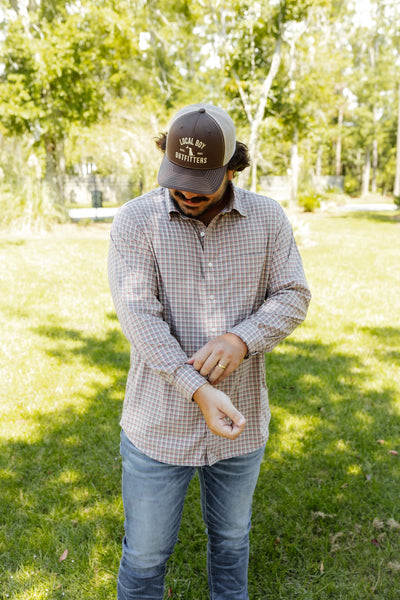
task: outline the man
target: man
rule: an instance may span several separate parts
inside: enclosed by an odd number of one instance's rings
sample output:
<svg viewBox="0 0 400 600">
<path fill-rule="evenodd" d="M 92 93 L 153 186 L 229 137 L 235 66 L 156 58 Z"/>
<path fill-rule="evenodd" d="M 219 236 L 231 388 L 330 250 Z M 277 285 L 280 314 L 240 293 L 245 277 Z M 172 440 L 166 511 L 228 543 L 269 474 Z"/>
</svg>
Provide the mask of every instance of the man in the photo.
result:
<svg viewBox="0 0 400 600">
<path fill-rule="evenodd" d="M 270 351 L 305 318 L 310 295 L 290 225 L 280 206 L 272 200 L 235 187 L 232 182 L 234 174 L 250 164 L 246 147 L 235 139 L 235 127 L 229 115 L 215 106 L 199 104 L 183 108 L 171 121 L 168 133 L 156 143 L 165 152 L 157 179 L 161 187 L 125 204 L 119 211 L 112 226 L 109 259 L 110 286 L 120 324 L 131 345 L 131 361 L 121 422 L 122 483 L 125 518 L 125 534 L 118 581 L 118 600 L 161 600 L 163 596 L 165 567 L 176 543 L 186 490 L 196 470 L 200 480 L 202 513 L 208 532 L 208 577 L 211 600 L 246 600 L 250 520 L 252 499 L 267 438 L 270 415 L 264 371 L 264 352 Z"/>
</svg>

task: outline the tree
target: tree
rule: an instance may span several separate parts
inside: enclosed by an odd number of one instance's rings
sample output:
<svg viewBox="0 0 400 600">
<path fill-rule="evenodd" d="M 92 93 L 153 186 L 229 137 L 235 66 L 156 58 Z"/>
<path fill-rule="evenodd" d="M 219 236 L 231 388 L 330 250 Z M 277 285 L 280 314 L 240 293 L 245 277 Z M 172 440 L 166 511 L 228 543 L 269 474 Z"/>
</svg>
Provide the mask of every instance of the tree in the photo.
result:
<svg viewBox="0 0 400 600">
<path fill-rule="evenodd" d="M 372 189 L 398 189 L 400 173 L 395 179 L 397 114 L 399 8 L 397 0 L 371 1 L 374 19 L 370 24 L 360 22 L 354 4 L 336 0 L 217 0 L 211 2 L 187 0 L 13 0 L 0 0 L 0 41 L 2 60 L 0 67 L 0 133 L 9 138 L 20 137 L 36 150 L 52 188 L 62 198 L 63 173 L 90 156 L 105 173 L 120 168 L 119 153 L 125 157 L 139 190 L 146 187 L 152 178 L 152 140 L 147 140 L 143 151 L 143 131 L 165 129 L 171 113 L 189 102 L 213 102 L 227 109 L 236 121 L 239 139 L 247 140 L 253 160 L 250 186 L 255 190 L 259 173 L 292 174 L 292 200 L 296 194 L 298 177 L 303 174 L 343 173 L 355 191 L 361 179 L 361 166 L 366 163 L 364 179 Z M 238 183 L 247 185 L 248 171 Z M 370 163 L 371 177 L 366 175 Z"/>
<path fill-rule="evenodd" d="M 398 99 L 397 122 L 397 132 L 396 155 L 396 167 L 394 189 L 394 195 L 396 198 L 400 198 L 400 85 L 399 83 L 398 92 Z"/>
<path fill-rule="evenodd" d="M 396 61 L 396 46 L 394 39 L 399 17 L 399 10 L 396 2 L 392 0 L 371 3 L 371 22 L 362 23 L 356 23 L 353 30 L 353 35 L 349 37 L 351 43 L 353 56 L 353 67 L 351 89 L 356 99 L 354 112 L 354 140 L 359 146 L 364 158 L 363 163 L 361 192 L 365 196 L 370 190 L 375 193 L 378 189 L 379 181 L 379 170 L 383 172 L 390 153 L 383 154 L 382 149 L 387 146 L 388 124 L 392 119 L 396 93 Z M 381 180 L 381 186 L 386 187 Z"/>
<path fill-rule="evenodd" d="M 30 2 L 25 12 L 15 0 L 15 10 L 7 25 L 6 34 L 2 49 L 4 68 L 0 80 L 1 123 L 6 134 L 21 135 L 26 132 L 33 136 L 37 144 L 43 145 L 46 155 L 46 178 L 57 198 L 62 199 L 63 175 L 65 168 L 63 148 L 64 141 L 72 126 L 77 123 L 86 126 L 95 122 L 105 112 L 107 93 L 111 87 L 117 91 L 123 84 L 120 66 L 138 51 L 132 46 L 129 31 L 122 25 L 118 14 L 107 6 L 96 7 L 92 2 L 77 5 L 44 0 L 39 4 Z"/>
<path fill-rule="evenodd" d="M 307 28 L 309 13 L 322 3 L 305 1 L 299 2 L 283 1 L 279 2 L 253 3 L 248 8 L 244 8 L 237 24 L 242 28 L 238 41 L 238 47 L 231 58 L 230 66 L 236 86 L 250 126 L 248 142 L 250 152 L 252 156 L 251 187 L 255 190 L 257 177 L 257 165 L 259 161 L 259 154 L 258 150 L 261 126 L 267 114 L 274 112 L 274 108 L 268 108 L 268 100 L 273 106 L 274 84 L 277 77 L 282 87 L 282 78 L 287 80 L 289 96 L 294 99 L 296 87 L 296 49 L 298 40 Z M 295 126 L 292 132 L 292 142 L 291 159 L 293 176 L 296 177 L 297 169 L 297 149 L 298 131 Z M 244 172 L 240 181 L 245 185 L 248 174 Z"/>
</svg>

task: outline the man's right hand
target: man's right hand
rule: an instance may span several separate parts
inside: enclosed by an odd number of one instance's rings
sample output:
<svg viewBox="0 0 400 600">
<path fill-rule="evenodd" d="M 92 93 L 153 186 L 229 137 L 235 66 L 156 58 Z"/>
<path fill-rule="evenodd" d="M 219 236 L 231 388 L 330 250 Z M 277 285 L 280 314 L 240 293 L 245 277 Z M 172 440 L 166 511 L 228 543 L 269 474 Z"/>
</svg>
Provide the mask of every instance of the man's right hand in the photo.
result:
<svg viewBox="0 0 400 600">
<path fill-rule="evenodd" d="M 225 393 L 209 384 L 207 382 L 197 390 L 193 396 L 193 400 L 197 403 L 211 432 L 217 435 L 233 440 L 237 438 L 245 428 L 246 421 L 242 414 L 235 408 L 230 399 Z"/>
</svg>

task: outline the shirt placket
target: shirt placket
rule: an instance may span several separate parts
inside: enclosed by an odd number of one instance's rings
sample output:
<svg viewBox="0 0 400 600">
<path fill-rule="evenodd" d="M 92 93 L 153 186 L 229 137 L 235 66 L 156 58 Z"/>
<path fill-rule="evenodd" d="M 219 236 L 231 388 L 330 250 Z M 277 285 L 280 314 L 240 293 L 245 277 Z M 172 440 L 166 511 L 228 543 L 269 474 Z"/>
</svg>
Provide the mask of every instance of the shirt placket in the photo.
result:
<svg viewBox="0 0 400 600">
<path fill-rule="evenodd" d="M 213 240 L 213 229 L 212 225 L 207 226 L 197 221 L 191 221 L 191 224 L 201 245 L 203 262 L 202 271 L 202 275 L 203 281 L 202 292 L 205 296 L 203 299 L 206 309 L 203 315 L 207 323 L 207 338 L 211 339 L 220 333 L 218 327 L 218 318 L 216 313 L 217 295 L 217 278 L 218 274 L 217 267 L 217 249 Z M 200 458 L 201 463 L 205 465 L 210 464 L 209 448 L 213 446 L 213 435 L 209 429 L 205 425 L 205 436 Z"/>
<path fill-rule="evenodd" d="M 219 328 L 216 307 L 217 301 L 218 279 L 218 272 L 216 248 L 213 242 L 213 228 L 210 224 L 207 229 L 203 225 L 200 230 L 200 237 L 202 241 L 204 256 L 205 289 L 207 310 L 207 334 L 210 339 L 219 334 Z"/>
</svg>

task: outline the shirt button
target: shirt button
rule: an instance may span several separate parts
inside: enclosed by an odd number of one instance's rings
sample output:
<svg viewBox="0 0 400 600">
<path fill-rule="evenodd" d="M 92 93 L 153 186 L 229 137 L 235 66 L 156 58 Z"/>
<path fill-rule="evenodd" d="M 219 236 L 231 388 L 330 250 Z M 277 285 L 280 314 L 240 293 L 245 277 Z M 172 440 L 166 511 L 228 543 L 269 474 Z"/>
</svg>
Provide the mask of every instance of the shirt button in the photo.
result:
<svg viewBox="0 0 400 600">
<path fill-rule="evenodd" d="M 212 268 L 213 267 L 213 263 L 211 262 L 209 262 L 208 265 L 208 267 Z"/>
<path fill-rule="evenodd" d="M 201 231 L 200 234 L 201 237 L 205 237 L 205 235 L 206 235 L 204 231 Z"/>
<path fill-rule="evenodd" d="M 209 330 L 213 333 L 216 333 L 217 329 L 214 327 Z"/>
<path fill-rule="evenodd" d="M 214 295 L 210 295 L 209 298 L 210 300 L 214 300 L 215 298 L 215 296 Z"/>
</svg>

